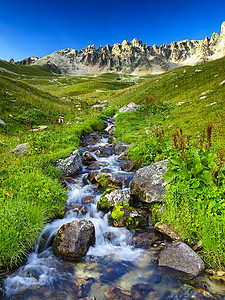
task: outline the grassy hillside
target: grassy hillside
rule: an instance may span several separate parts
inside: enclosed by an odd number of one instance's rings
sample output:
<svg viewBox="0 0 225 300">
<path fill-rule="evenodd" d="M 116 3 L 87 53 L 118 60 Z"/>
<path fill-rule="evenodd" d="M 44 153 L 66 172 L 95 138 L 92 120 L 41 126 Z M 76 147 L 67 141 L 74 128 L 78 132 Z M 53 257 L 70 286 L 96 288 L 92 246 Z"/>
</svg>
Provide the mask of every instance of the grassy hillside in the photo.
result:
<svg viewBox="0 0 225 300">
<path fill-rule="evenodd" d="M 134 102 L 141 105 L 140 109 L 133 113 L 119 114 L 116 120 L 116 137 L 127 143 L 132 143 L 129 153 L 137 166 L 146 165 L 164 158 L 183 157 L 184 151 L 188 161 L 189 153 L 198 148 L 204 131 L 210 122 L 212 126 L 212 144 L 209 152 L 205 147 L 204 154 L 215 158 L 217 165 L 221 163 L 220 170 L 210 171 L 212 161 L 201 156 L 202 152 L 197 157 L 201 163 L 202 172 L 208 176 L 208 185 L 202 189 L 202 179 L 186 173 L 188 185 L 181 188 L 182 180 L 178 182 L 171 179 L 171 186 L 175 188 L 168 194 L 166 205 L 173 214 L 164 216 L 165 220 L 177 228 L 188 242 L 192 244 L 200 239 L 196 232 L 203 233 L 197 224 L 212 224 L 211 237 L 216 229 L 214 219 L 220 216 L 220 224 L 225 228 L 223 213 L 224 189 L 224 178 L 218 178 L 223 172 L 223 158 L 221 150 L 225 147 L 224 136 L 224 115 L 225 77 L 225 58 L 193 67 L 182 67 L 157 76 L 136 77 L 119 74 L 104 74 L 96 76 L 70 76 L 53 74 L 40 67 L 32 66 L 19 66 L 0 61 L 0 118 L 6 125 L 0 123 L 0 152 L 1 156 L 0 173 L 0 213 L 1 217 L 0 234 L 0 268 L 10 268 L 19 263 L 29 249 L 35 242 L 46 221 L 61 214 L 66 197 L 66 191 L 60 184 L 58 171 L 53 166 L 57 159 L 69 155 L 71 151 L 79 146 L 79 137 L 85 132 L 103 129 L 102 119 L 129 102 Z M 215 266 L 224 267 L 223 260 L 225 252 L 222 247 L 215 255 L 215 239 L 223 241 L 225 236 L 221 226 L 213 241 L 209 239 L 205 241 L 203 255 L 209 263 Z M 178 211 L 170 209 L 176 199 L 173 193 L 180 196 L 181 201 L 187 209 L 185 215 L 190 214 L 191 226 L 187 225 L 180 214 L 180 223 L 176 216 L 183 209 L 177 204 Z M 18 144 L 29 142 L 30 150 L 25 156 L 17 156 L 9 151 Z M 210 204 L 203 208 L 198 206 L 199 220 L 194 212 L 195 206 L 192 211 L 187 211 L 194 203 L 204 203 L 204 196 Z M 185 150 L 174 148 L 174 134 L 177 130 L 176 140 L 185 140 Z M 97 104 L 106 105 L 105 113 L 98 112 L 91 108 Z M 200 185 L 201 195 L 190 195 L 194 185 Z M 38 129 L 39 124 L 48 127 L 43 131 L 32 132 L 30 127 Z M 212 174 L 218 182 L 212 182 L 209 178 Z M 209 143 L 205 132 L 204 147 Z M 209 219 L 203 219 L 203 215 L 209 214 Z M 63 118 L 63 123 L 56 122 L 59 118 Z M 213 255 L 216 257 L 215 262 L 209 257 Z M 184 199 L 190 199 L 188 206 Z M 204 165 L 203 160 L 208 162 L 208 166 Z M 182 228 L 189 228 L 185 233 Z M 210 197 L 212 190 L 215 195 Z M 186 138 L 181 137 L 181 131 Z M 210 230 L 204 227 L 205 232 Z M 213 244 L 213 249 L 208 245 Z"/>
<path fill-rule="evenodd" d="M 0 61 L 0 74 L 6 76 L 15 78 L 19 76 L 23 77 L 28 76 L 49 76 L 53 77 L 55 75 L 45 68 L 41 66 L 37 66 L 33 65 L 29 66 L 23 66 L 9 63 L 5 61 L 1 60 Z"/>
</svg>

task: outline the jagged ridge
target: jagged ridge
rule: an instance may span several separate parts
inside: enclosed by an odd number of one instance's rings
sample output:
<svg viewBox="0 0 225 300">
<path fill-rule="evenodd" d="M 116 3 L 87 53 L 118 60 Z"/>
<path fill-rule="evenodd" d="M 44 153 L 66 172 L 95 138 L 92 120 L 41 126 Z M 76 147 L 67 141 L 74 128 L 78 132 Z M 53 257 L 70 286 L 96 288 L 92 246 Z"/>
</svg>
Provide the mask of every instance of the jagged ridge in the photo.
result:
<svg viewBox="0 0 225 300">
<path fill-rule="evenodd" d="M 225 21 L 221 26 L 221 34 L 214 33 L 210 39 L 207 37 L 203 40 L 186 40 L 177 42 L 173 42 L 169 45 L 165 44 L 159 47 L 155 45 L 149 46 L 134 38 L 131 42 L 124 40 L 121 45 L 117 43 L 112 46 L 107 44 L 104 48 L 101 45 L 97 50 L 94 45 L 90 45 L 86 48 L 80 51 L 73 49 L 58 50 L 50 55 L 41 58 L 31 57 L 16 63 L 23 65 L 36 64 L 46 66 L 53 69 L 54 72 L 83 74 L 84 73 L 120 72 L 138 74 L 152 74 L 164 72 L 181 65 L 193 65 L 220 58 L 225 56 Z"/>
</svg>

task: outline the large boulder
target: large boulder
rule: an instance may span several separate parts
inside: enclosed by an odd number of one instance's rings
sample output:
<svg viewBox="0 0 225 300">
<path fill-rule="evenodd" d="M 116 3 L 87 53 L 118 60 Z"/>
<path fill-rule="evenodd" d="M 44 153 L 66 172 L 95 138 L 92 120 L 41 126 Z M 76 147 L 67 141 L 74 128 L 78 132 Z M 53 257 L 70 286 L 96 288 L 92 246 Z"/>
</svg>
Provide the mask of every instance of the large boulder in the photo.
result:
<svg viewBox="0 0 225 300">
<path fill-rule="evenodd" d="M 60 169 L 61 174 L 63 177 L 67 177 L 72 176 L 72 175 L 81 173 L 82 167 L 82 162 L 81 157 L 78 150 L 76 150 L 72 152 L 70 156 L 64 159 L 60 159 L 56 162 L 56 166 L 59 170 Z"/>
<path fill-rule="evenodd" d="M 66 224 L 65 224 L 59 229 L 57 234 L 54 240 L 53 246 L 53 250 L 54 254 L 61 257 L 69 260 L 73 260 L 85 256 L 90 246 L 94 246 L 95 242 L 95 229 L 93 224 L 90 220 L 79 219 Z"/>
<path fill-rule="evenodd" d="M 177 271 L 183 272 L 191 277 L 195 277 L 196 276 L 203 271 L 205 267 L 203 261 L 198 254 L 193 251 L 189 246 L 182 242 L 175 242 L 171 244 L 167 244 L 160 253 L 159 256 L 158 262 L 159 266 L 172 268 L 173 269 Z"/>
<path fill-rule="evenodd" d="M 137 170 L 132 181 L 131 182 L 131 193 L 137 196 L 141 202 L 151 203 L 160 202 L 161 202 L 166 191 L 166 187 L 167 183 L 166 182 L 163 178 L 164 173 L 168 170 L 166 166 L 168 161 L 167 160 L 163 160 Z"/>
</svg>

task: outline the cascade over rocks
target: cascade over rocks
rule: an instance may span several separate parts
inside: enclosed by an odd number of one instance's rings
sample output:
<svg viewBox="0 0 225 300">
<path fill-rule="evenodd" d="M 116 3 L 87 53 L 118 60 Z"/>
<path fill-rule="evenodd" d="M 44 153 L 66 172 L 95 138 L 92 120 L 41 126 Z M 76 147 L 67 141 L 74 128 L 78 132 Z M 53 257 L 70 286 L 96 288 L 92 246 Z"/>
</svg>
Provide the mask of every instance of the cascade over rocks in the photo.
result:
<svg viewBox="0 0 225 300">
<path fill-rule="evenodd" d="M 182 242 L 175 242 L 171 244 L 167 244 L 161 252 L 160 251 L 158 262 L 159 266 L 166 267 L 168 267 L 185 273 L 192 277 L 194 277 L 201 273 L 204 269 L 205 268 L 203 260 L 201 259 L 199 255 L 192 250 L 189 246 Z"/>
<path fill-rule="evenodd" d="M 82 167 L 82 162 L 81 157 L 78 150 L 76 150 L 72 152 L 70 156 L 64 159 L 60 159 L 56 162 L 56 166 L 59 170 L 60 168 L 61 176 L 63 177 L 67 177 L 72 176 L 72 175 L 81 173 Z"/>
<path fill-rule="evenodd" d="M 132 181 L 131 182 L 131 193 L 137 196 L 141 202 L 152 203 L 158 202 L 162 202 L 163 197 L 166 191 L 166 186 L 167 184 L 163 178 L 164 173 L 168 170 L 166 166 L 168 161 L 167 160 L 163 160 L 137 170 Z"/>
<path fill-rule="evenodd" d="M 69 260 L 73 260 L 85 256 L 90 246 L 94 246 L 95 242 L 95 230 L 94 226 L 92 222 L 88 220 L 79 219 L 63 225 L 59 230 L 54 240 L 53 247 L 53 251 L 55 255 L 62 257 Z"/>
</svg>

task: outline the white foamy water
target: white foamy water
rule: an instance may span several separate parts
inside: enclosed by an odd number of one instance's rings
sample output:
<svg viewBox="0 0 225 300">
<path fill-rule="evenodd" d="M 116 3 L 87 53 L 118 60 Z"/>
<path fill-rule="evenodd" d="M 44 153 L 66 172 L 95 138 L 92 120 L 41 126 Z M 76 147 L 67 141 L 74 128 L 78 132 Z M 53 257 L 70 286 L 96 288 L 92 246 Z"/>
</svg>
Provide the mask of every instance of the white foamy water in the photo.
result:
<svg viewBox="0 0 225 300">
<path fill-rule="evenodd" d="M 84 219 L 89 220 L 95 225 L 95 235 L 96 239 L 95 246 L 89 248 L 86 257 L 102 257 L 106 256 L 111 258 L 116 261 L 122 260 L 131 262 L 136 260 L 141 257 L 143 250 L 131 247 L 132 235 L 126 228 L 116 228 L 109 225 L 108 220 L 108 216 L 97 210 L 97 202 L 100 198 L 100 194 L 94 195 L 94 188 L 89 182 L 84 176 L 77 179 L 78 185 L 69 184 L 69 189 L 68 193 L 67 206 L 69 206 L 73 203 L 82 204 L 82 198 L 95 195 L 96 200 L 94 204 L 87 205 L 87 214 L 83 215 L 72 211 L 66 214 L 63 219 L 58 219 L 46 225 L 42 233 L 42 235 L 33 252 L 29 256 L 26 264 L 9 276 L 4 281 L 4 286 L 7 296 L 9 297 L 33 286 L 53 286 L 56 280 L 63 279 L 65 274 L 59 269 L 62 263 L 52 252 L 50 245 L 58 230 L 65 224 L 77 219 Z M 98 157 L 92 153 L 98 161 L 106 163 L 108 168 L 112 173 L 120 171 L 119 163 L 116 155 L 112 155 L 108 157 Z M 98 145 L 104 146 L 107 141 L 104 137 Z M 86 171 L 85 166 L 82 171 Z"/>
</svg>

